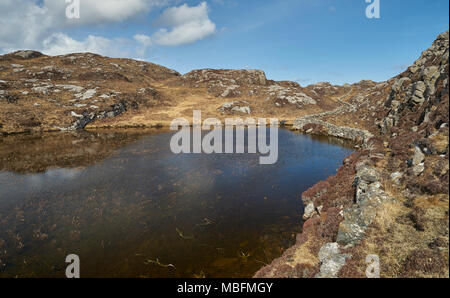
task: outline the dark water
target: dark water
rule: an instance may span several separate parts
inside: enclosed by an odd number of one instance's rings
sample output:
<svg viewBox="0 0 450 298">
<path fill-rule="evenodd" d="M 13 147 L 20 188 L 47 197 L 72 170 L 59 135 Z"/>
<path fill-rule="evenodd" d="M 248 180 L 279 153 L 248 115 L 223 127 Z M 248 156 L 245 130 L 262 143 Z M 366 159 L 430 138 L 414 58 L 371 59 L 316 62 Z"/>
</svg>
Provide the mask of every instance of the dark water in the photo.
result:
<svg viewBox="0 0 450 298">
<path fill-rule="evenodd" d="M 69 253 L 81 256 L 81 277 L 250 277 L 261 267 L 270 262 L 295 242 L 295 234 L 299 232 L 302 210 L 301 193 L 318 181 L 334 174 L 344 158 L 353 151 L 344 141 L 328 138 L 313 138 L 284 130 L 279 131 L 279 159 L 275 165 L 259 165 L 259 155 L 250 154 L 196 155 L 174 155 L 169 148 L 171 133 L 139 132 L 88 132 L 72 134 L 47 134 L 39 136 L 0 137 L 0 277 L 65 277 L 65 258 Z"/>
</svg>

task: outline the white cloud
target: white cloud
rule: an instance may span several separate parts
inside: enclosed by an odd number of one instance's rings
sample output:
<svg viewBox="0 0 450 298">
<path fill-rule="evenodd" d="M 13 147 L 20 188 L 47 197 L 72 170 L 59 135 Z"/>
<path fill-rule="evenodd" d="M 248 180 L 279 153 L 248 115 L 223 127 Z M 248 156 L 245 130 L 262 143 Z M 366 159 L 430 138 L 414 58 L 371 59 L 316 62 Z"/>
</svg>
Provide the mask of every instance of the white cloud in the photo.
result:
<svg viewBox="0 0 450 298">
<path fill-rule="evenodd" d="M 139 44 L 137 51 L 137 55 L 140 57 L 144 57 L 147 50 L 152 44 L 152 40 L 151 37 L 148 36 L 143 34 L 137 34 L 133 37 Z"/>
<path fill-rule="evenodd" d="M 54 33 L 43 41 L 43 47 L 42 51 L 48 55 L 60 55 L 69 53 L 90 52 L 96 53 L 109 56 L 121 56 L 125 54 L 125 53 L 120 52 L 117 41 L 114 41 L 103 37 L 90 35 L 83 41 L 77 41 L 66 35 L 61 33 Z"/>
<path fill-rule="evenodd" d="M 137 15 L 146 13 L 156 7 L 167 3 L 171 0 L 103 0 L 99 1 L 89 0 L 80 0 L 80 19 L 68 19 L 66 16 L 66 9 L 68 5 L 64 0 L 0 0 L 0 52 L 8 52 L 19 49 L 31 49 L 42 50 L 42 41 L 52 37 L 54 34 L 71 27 L 77 27 L 95 24 L 102 24 L 110 22 L 118 22 L 127 20 Z M 83 44 L 92 45 L 92 40 L 88 37 Z M 58 42 L 65 41 L 72 45 L 76 44 L 60 37 Z"/>
<path fill-rule="evenodd" d="M 134 39 L 144 46 L 150 46 L 152 43 L 151 38 L 149 36 L 142 34 L 136 34 L 135 36 L 134 34 Z"/>
<path fill-rule="evenodd" d="M 166 28 L 161 29 L 154 34 L 153 38 L 157 44 L 167 46 L 174 46 L 192 43 L 208 37 L 216 32 L 216 25 L 209 19 L 207 2 L 203 2 L 197 6 L 190 7 L 186 4 L 178 7 L 174 7 L 166 9 L 160 18 L 159 23 L 164 26 L 170 28 L 169 30 Z"/>
<path fill-rule="evenodd" d="M 53 18 L 49 13 L 48 8 L 39 6 L 36 1 L 22 0 L 2 0 L 0 3 L 0 50 L 16 48 L 17 47 L 35 47 L 39 40 L 51 27 L 54 23 Z"/>
<path fill-rule="evenodd" d="M 148 49 L 153 45 L 173 46 L 191 43 L 205 38 L 216 31 L 216 25 L 209 19 L 207 2 L 191 7 L 185 4 L 178 7 L 172 7 L 165 10 L 159 19 L 159 23 L 162 28 L 152 35 L 137 34 L 126 39 L 111 39 L 91 34 L 82 40 L 78 40 L 69 35 L 70 30 L 77 27 L 91 29 L 93 25 L 120 22 L 124 22 L 134 17 L 146 14 L 156 7 L 161 7 L 177 0 L 80 0 L 80 19 L 67 19 L 66 14 L 66 9 L 69 4 L 64 0 L 0 0 L 0 53 L 5 53 L 21 49 L 31 49 L 40 51 L 50 55 L 57 55 L 75 52 L 92 52 L 113 57 L 138 56 L 143 57 Z"/>
<path fill-rule="evenodd" d="M 80 24 L 91 24 L 109 22 L 118 22 L 123 21 L 140 14 L 146 13 L 153 9 L 153 8 L 167 4 L 170 0 L 80 0 L 80 19 L 75 21 Z M 68 4 L 67 4 L 62 0 L 44 0 L 45 6 L 50 8 L 55 11 L 59 11 L 65 14 L 65 10 Z"/>
</svg>

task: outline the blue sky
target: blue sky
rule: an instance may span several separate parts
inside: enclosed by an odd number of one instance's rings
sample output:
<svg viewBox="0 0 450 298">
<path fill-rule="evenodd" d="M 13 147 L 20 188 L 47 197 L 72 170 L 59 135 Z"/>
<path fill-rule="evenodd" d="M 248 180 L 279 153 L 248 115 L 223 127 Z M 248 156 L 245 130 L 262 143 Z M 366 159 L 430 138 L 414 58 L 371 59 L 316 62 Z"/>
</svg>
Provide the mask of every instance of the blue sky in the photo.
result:
<svg viewBox="0 0 450 298">
<path fill-rule="evenodd" d="M 81 22 L 74 21 L 69 25 L 53 17 L 49 23 L 53 22 L 53 27 L 44 29 L 41 37 L 36 37 L 36 48 L 51 53 L 70 51 L 75 43 L 75 50 L 95 50 L 101 54 L 139 58 L 172 68 L 182 73 L 201 68 L 255 68 L 264 70 L 270 80 L 297 80 L 302 86 L 325 80 L 336 84 L 351 83 L 366 79 L 382 81 L 398 74 L 417 59 L 422 51 L 429 47 L 438 34 L 448 30 L 449 16 L 449 0 L 381 0 L 381 19 L 368 19 L 365 14 L 367 3 L 363 0 L 214 0 L 207 1 L 154 0 L 132 0 L 130 6 L 136 4 L 136 10 L 119 16 L 117 11 L 108 12 L 102 17 L 91 16 L 92 22 L 82 18 L 88 13 L 81 2 Z M 0 51 L 35 45 L 11 41 L 2 45 L 0 33 Z M 194 27 L 185 28 L 187 23 L 175 19 L 184 17 L 188 11 L 187 16 L 201 20 Z M 58 33 L 67 38 L 62 41 L 48 40 L 43 46 L 40 42 L 49 35 Z M 28 0 L 41 7 L 56 0 L 38 1 Z M 137 34 L 145 37 L 145 47 L 135 41 Z M 90 36 L 101 37 L 101 47 L 97 39 L 84 42 Z M 200 7 L 204 1 L 205 10 L 187 10 L 193 7 Z M 177 27 L 181 33 L 175 36 L 169 33 Z M 89 12 L 98 9 L 106 9 L 89 7 Z M 149 5 L 148 9 L 137 5 Z M 187 9 L 177 10 L 183 5 Z M 173 41 L 177 38 L 185 41 Z"/>
</svg>

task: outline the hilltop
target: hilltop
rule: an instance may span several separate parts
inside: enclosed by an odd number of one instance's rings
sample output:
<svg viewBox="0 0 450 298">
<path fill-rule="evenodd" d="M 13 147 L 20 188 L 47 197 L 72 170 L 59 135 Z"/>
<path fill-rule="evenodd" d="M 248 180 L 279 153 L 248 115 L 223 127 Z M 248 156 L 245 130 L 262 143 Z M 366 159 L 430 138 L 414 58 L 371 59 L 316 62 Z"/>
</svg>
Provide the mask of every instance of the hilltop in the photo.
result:
<svg viewBox="0 0 450 298">
<path fill-rule="evenodd" d="M 180 117 L 191 118 L 193 109 L 201 108 L 205 117 L 214 117 L 222 119 L 231 115 L 261 117 L 275 117 L 291 125 L 298 116 L 321 113 L 342 107 L 342 102 L 368 87 L 381 89 L 384 85 L 366 81 L 350 86 L 334 86 L 328 83 L 321 83 L 302 88 L 297 82 L 283 81 L 279 82 L 268 80 L 264 72 L 259 70 L 196 70 L 183 75 L 173 70 L 155 64 L 128 59 L 113 59 L 89 53 L 83 53 L 52 57 L 33 51 L 20 51 L 0 57 L 0 134 L 27 132 L 62 131 L 90 128 L 145 127 L 168 127 L 173 119 Z"/>
</svg>

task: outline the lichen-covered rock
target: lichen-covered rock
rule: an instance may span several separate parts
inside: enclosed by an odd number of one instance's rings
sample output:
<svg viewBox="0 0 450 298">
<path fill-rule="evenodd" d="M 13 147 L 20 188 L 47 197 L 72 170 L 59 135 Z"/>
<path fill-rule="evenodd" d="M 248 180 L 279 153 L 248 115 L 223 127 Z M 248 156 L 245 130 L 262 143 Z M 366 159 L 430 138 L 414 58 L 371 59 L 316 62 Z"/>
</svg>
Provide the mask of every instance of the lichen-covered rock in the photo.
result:
<svg viewBox="0 0 450 298">
<path fill-rule="evenodd" d="M 430 113 L 436 110 L 438 103 L 443 104 L 442 97 L 448 97 L 449 32 L 448 31 L 439 35 L 431 47 L 423 52 L 420 58 L 406 71 L 394 79 L 391 89 L 391 92 L 384 105 L 390 109 L 389 113 L 380 121 L 381 132 L 385 134 L 401 127 L 409 129 L 417 126 L 418 132 L 425 127 L 420 124 L 430 122 Z M 409 113 L 412 109 L 413 113 Z"/>
<path fill-rule="evenodd" d="M 202 87 L 207 88 L 208 92 L 218 97 L 231 98 L 242 96 L 245 89 L 259 88 L 267 84 L 267 80 L 264 72 L 260 70 L 243 70 L 221 69 L 204 69 L 200 70 L 195 70 L 188 73 L 181 77 L 181 82 L 191 87 Z"/>
<path fill-rule="evenodd" d="M 258 85 L 262 86 L 266 85 L 266 77 L 264 72 L 260 70 L 249 70 L 215 69 L 203 69 L 201 70 L 195 70 L 185 74 L 182 78 L 187 81 L 191 82 L 194 84 L 203 84 L 226 83 L 230 83 L 240 85 Z"/>
<path fill-rule="evenodd" d="M 413 167 L 413 172 L 415 176 L 418 176 L 423 173 L 425 169 L 425 164 L 423 163 L 419 163 L 421 164 L 418 164 L 414 166 Z"/>
<path fill-rule="evenodd" d="M 304 117 L 298 119 L 294 121 L 293 129 L 304 131 L 308 131 L 309 130 L 304 128 L 312 124 L 320 127 L 324 130 L 320 133 L 323 134 L 362 143 L 368 142 L 367 141 L 374 136 L 369 132 L 370 131 L 348 127 L 334 125 L 320 120 L 315 120 L 308 117 Z"/>
<path fill-rule="evenodd" d="M 412 165 L 415 166 L 416 166 L 422 163 L 425 159 L 425 155 L 424 155 L 419 147 L 415 146 L 413 159 L 412 160 Z"/>
<path fill-rule="evenodd" d="M 290 86 L 288 87 L 275 84 L 268 87 L 265 91 L 268 94 L 269 98 L 273 98 L 276 106 L 293 105 L 301 106 L 306 105 L 316 105 L 318 102 L 306 94 L 304 92 L 300 91 L 298 87 L 293 87 Z"/>
<path fill-rule="evenodd" d="M 244 114 L 251 114 L 251 109 L 248 102 L 244 101 L 235 101 L 227 103 L 226 103 L 221 106 L 218 110 L 224 113 L 232 113 L 234 112 Z"/>
<path fill-rule="evenodd" d="M 345 254 L 340 254 L 339 243 L 327 243 L 321 247 L 318 256 L 321 263 L 320 272 L 315 276 L 318 278 L 337 278 L 340 270 L 346 263 L 346 259 L 351 257 L 351 255 Z"/>
<path fill-rule="evenodd" d="M 374 169 L 361 164 L 355 178 L 355 182 L 354 184 L 356 188 L 355 201 L 355 206 L 344 211 L 344 216 L 345 220 L 340 224 L 337 238 L 337 242 L 345 246 L 352 246 L 360 242 L 366 230 L 375 218 L 380 205 L 390 199 L 389 197 L 383 189 L 378 179 L 379 173 Z"/>
<path fill-rule="evenodd" d="M 43 54 L 39 52 L 30 50 L 20 50 L 22 51 L 18 51 L 12 54 L 14 54 L 14 55 L 24 59 L 28 59 L 37 58 L 43 56 Z"/>
<path fill-rule="evenodd" d="M 311 218 L 314 214 L 316 210 L 315 209 L 314 203 L 310 202 L 312 203 L 307 204 L 305 208 L 303 216 L 303 220 L 307 220 Z"/>
</svg>

